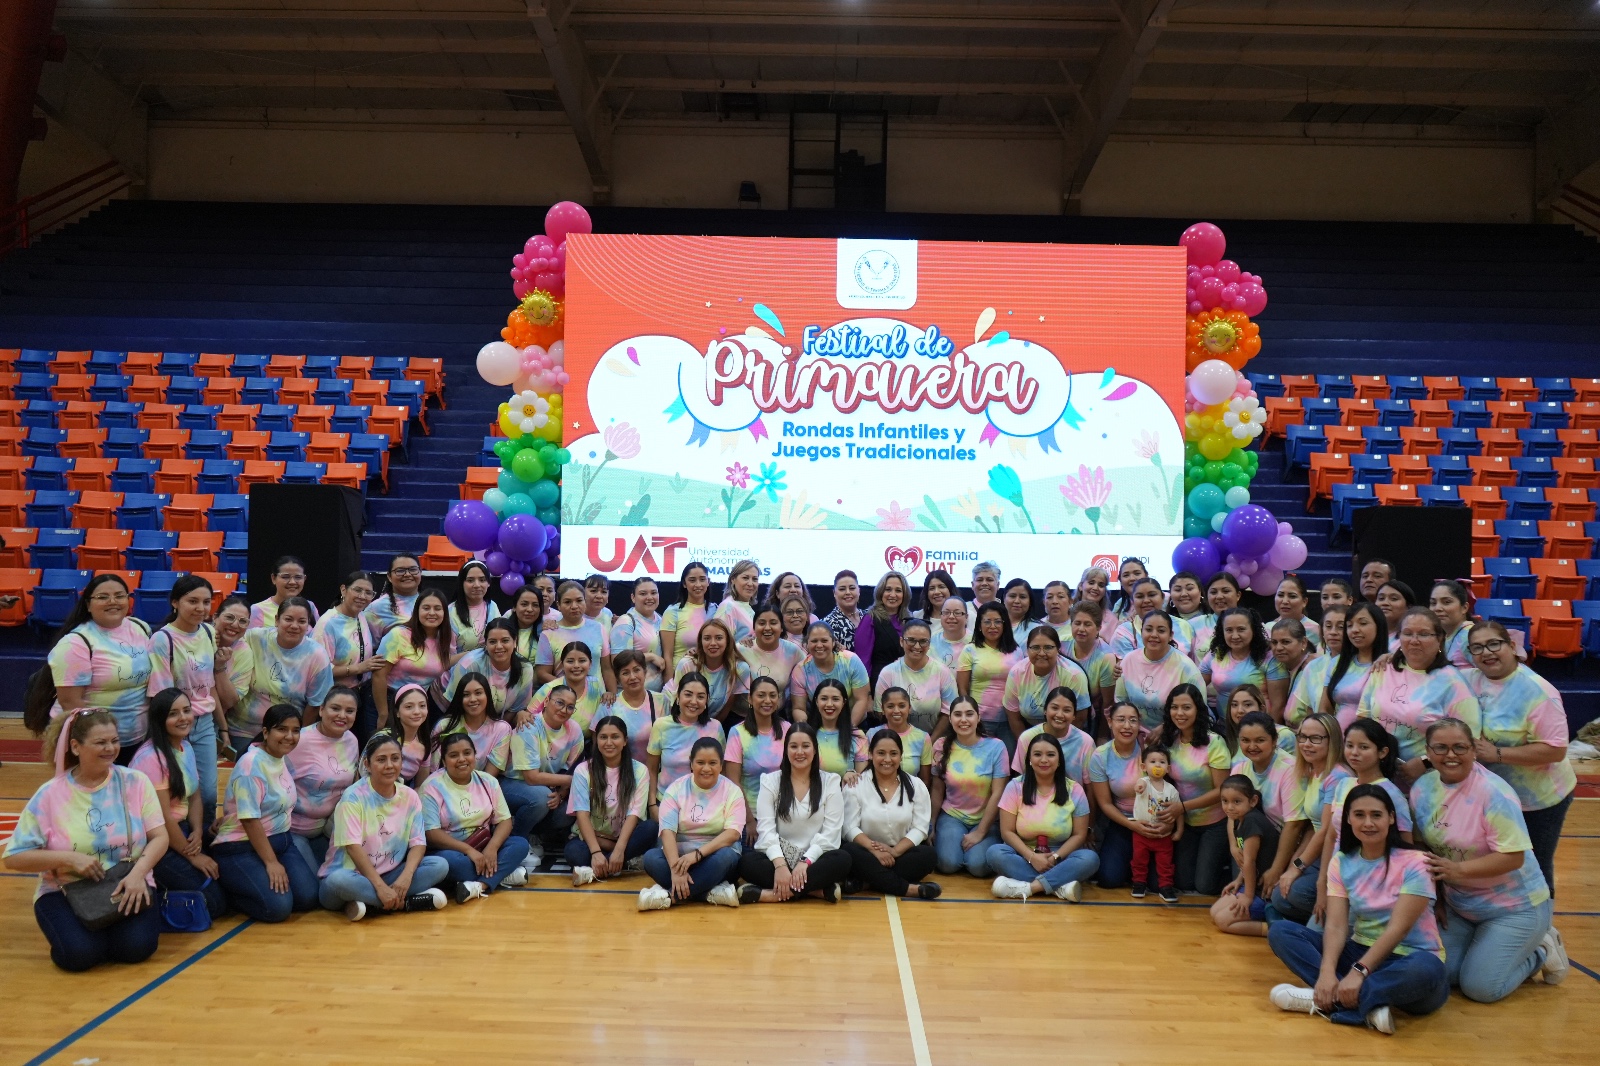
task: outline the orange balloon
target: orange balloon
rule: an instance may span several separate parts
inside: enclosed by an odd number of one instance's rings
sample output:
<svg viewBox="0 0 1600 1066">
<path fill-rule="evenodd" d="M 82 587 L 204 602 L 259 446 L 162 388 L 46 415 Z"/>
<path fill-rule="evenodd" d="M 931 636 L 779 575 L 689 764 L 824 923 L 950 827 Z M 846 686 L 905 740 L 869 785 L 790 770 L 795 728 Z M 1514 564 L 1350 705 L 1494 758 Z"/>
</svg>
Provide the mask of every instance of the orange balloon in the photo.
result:
<svg viewBox="0 0 1600 1066">
<path fill-rule="evenodd" d="M 508 315 L 506 327 L 501 330 L 502 339 L 516 347 L 523 348 L 534 345 L 546 348 L 557 341 L 562 340 L 564 335 L 564 316 L 557 319 L 553 325 L 540 326 L 528 321 L 520 309 L 515 309 Z"/>
<path fill-rule="evenodd" d="M 1191 372 L 1201 363 L 1211 359 L 1222 359 L 1238 371 L 1260 351 L 1261 344 L 1258 327 L 1244 313 L 1237 311 L 1224 311 L 1221 307 L 1188 317 L 1186 328 L 1186 369 Z"/>
</svg>

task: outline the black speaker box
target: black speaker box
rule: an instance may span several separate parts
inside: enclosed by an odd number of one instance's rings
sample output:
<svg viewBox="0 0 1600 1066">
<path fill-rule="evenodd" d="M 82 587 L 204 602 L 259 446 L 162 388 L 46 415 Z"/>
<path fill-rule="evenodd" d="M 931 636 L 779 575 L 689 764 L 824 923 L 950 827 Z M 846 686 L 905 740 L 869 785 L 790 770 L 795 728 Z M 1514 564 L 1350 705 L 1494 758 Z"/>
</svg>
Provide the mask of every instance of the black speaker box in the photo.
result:
<svg viewBox="0 0 1600 1066">
<path fill-rule="evenodd" d="M 308 576 L 304 594 L 324 611 L 337 602 L 339 586 L 345 576 L 361 566 L 360 547 L 365 520 L 363 494 L 347 487 L 269 484 L 256 484 L 249 493 L 248 595 L 253 602 L 273 594 L 271 578 L 276 560 L 288 554 L 302 559 Z"/>
<path fill-rule="evenodd" d="M 1353 568 L 1357 581 L 1362 567 L 1371 558 L 1385 558 L 1393 564 L 1395 576 L 1412 588 L 1422 605 L 1426 605 L 1432 581 L 1445 578 L 1466 581 L 1470 576 L 1472 511 L 1465 507 L 1372 507 L 1354 511 L 1353 518 L 1355 564 Z"/>
</svg>

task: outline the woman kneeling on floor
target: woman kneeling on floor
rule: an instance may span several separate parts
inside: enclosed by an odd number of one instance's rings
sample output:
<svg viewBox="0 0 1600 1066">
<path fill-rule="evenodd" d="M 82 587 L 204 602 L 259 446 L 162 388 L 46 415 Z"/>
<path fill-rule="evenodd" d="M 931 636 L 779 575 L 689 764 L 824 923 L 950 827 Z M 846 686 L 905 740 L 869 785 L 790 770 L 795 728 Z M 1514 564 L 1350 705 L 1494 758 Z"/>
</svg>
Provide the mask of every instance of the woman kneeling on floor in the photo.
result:
<svg viewBox="0 0 1600 1066">
<path fill-rule="evenodd" d="M 842 898 L 842 884 L 852 866 L 849 854 L 840 848 L 845 807 L 839 775 L 821 769 L 816 732 L 807 724 L 798 724 L 789 731 L 784 742 L 784 758 L 778 770 L 762 776 L 757 815 L 758 838 L 755 849 L 742 854 L 738 871 L 746 883 L 739 891 L 739 903 L 784 902 L 809 894 L 836 903 Z"/>
<path fill-rule="evenodd" d="M 414 790 L 401 782 L 402 756 L 399 740 L 392 734 L 381 730 L 367 743 L 362 756 L 367 776 L 346 790 L 332 816 L 331 847 L 319 873 L 321 880 L 318 896 L 323 908 L 343 911 L 351 921 L 359 921 L 373 908 L 389 911 L 437 910 L 445 905 L 445 894 L 435 887 L 449 875 L 450 869 L 443 857 L 426 855 L 421 799 Z"/>
<path fill-rule="evenodd" d="M 447 864 L 457 904 L 480 898 L 504 886 L 519 887 L 527 883 L 527 873 L 521 866 L 529 851 L 529 840 L 512 834 L 513 820 L 497 778 L 477 768 L 477 747 L 470 733 L 463 731 L 446 733 L 440 745 L 443 767 L 428 778 L 421 791 L 423 823 L 429 853 Z"/>
</svg>

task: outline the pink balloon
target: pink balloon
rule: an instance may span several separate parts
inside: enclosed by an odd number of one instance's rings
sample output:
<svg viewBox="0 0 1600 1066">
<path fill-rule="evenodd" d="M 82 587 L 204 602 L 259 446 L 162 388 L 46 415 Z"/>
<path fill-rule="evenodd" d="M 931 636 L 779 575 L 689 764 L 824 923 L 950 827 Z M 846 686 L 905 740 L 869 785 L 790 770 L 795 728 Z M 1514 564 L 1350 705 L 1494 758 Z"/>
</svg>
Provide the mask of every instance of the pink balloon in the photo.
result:
<svg viewBox="0 0 1600 1066">
<path fill-rule="evenodd" d="M 1253 317 L 1261 313 L 1267 306 L 1267 294 L 1263 287 L 1258 284 L 1240 282 L 1238 296 L 1241 303 L 1240 309 L 1247 315 Z"/>
<path fill-rule="evenodd" d="M 1216 264 L 1215 273 L 1225 284 L 1240 281 L 1241 270 L 1238 264 L 1230 260 L 1224 259 Z"/>
<path fill-rule="evenodd" d="M 1201 279 L 1215 277 L 1217 273 L 1214 266 L 1207 265 L 1201 267 L 1199 271 Z"/>
<path fill-rule="evenodd" d="M 1187 308 L 1188 313 L 1196 315 L 1200 314 L 1206 309 L 1202 303 L 1197 299 L 1190 299 Z"/>
<path fill-rule="evenodd" d="M 545 233 L 553 242 L 560 242 L 570 233 L 588 234 L 592 232 L 592 221 L 586 209 L 581 205 L 572 201 L 563 201 L 554 205 L 548 210 L 545 220 Z"/>
<path fill-rule="evenodd" d="M 1292 523 L 1279 521 L 1278 526 L 1278 532 L 1280 537 L 1294 534 Z"/>
<path fill-rule="evenodd" d="M 1179 243 L 1187 248 L 1189 264 L 1197 266 L 1215 265 L 1222 257 L 1226 248 L 1226 240 L 1220 228 L 1208 222 L 1200 222 L 1192 225 L 1186 229 L 1180 238 Z"/>
<path fill-rule="evenodd" d="M 1282 570 L 1291 570 L 1304 564 L 1308 556 L 1308 548 L 1302 539 L 1292 534 L 1280 536 L 1268 556 L 1271 565 Z"/>
<path fill-rule="evenodd" d="M 1224 305 L 1232 309 L 1239 295 L 1239 285 L 1236 283 L 1225 283 L 1221 291 L 1221 300 Z"/>
<path fill-rule="evenodd" d="M 1263 595 L 1267 595 L 1275 592 L 1278 586 L 1283 580 L 1284 575 L 1282 570 L 1272 566 L 1266 565 L 1257 570 L 1251 577 L 1252 585 L 1257 592 Z"/>
<path fill-rule="evenodd" d="M 1196 289 L 1197 298 L 1204 308 L 1209 308 L 1217 306 L 1221 303 L 1223 284 L 1215 278 L 1207 278 L 1202 281 Z"/>
</svg>

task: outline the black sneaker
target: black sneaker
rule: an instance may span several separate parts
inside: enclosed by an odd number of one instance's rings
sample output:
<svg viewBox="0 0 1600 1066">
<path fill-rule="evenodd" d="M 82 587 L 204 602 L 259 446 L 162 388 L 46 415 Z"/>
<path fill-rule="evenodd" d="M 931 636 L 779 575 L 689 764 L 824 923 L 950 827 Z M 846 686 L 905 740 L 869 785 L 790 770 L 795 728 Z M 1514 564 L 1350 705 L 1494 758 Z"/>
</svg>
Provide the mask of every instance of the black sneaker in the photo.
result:
<svg viewBox="0 0 1600 1066">
<path fill-rule="evenodd" d="M 1131 896 L 1135 899 L 1142 899 L 1146 897 L 1147 893 L 1147 884 L 1140 882 L 1134 882 L 1131 887 Z"/>
<path fill-rule="evenodd" d="M 939 898 L 942 893 L 942 888 L 937 882 L 921 882 L 918 887 L 920 898 L 927 900 L 931 900 Z"/>
<path fill-rule="evenodd" d="M 1163 886 L 1159 888 L 1158 893 L 1162 901 L 1167 904 L 1176 904 L 1178 901 L 1178 893 L 1174 886 Z"/>
<path fill-rule="evenodd" d="M 446 897 L 442 890 L 431 888 L 420 892 L 412 894 L 406 897 L 404 908 L 406 912 L 421 911 L 429 911 L 442 909 L 446 904 Z"/>
<path fill-rule="evenodd" d="M 760 899 L 761 891 L 760 887 L 750 883 L 746 883 L 739 888 L 738 894 L 741 905 L 747 905 L 759 903 Z"/>
</svg>

